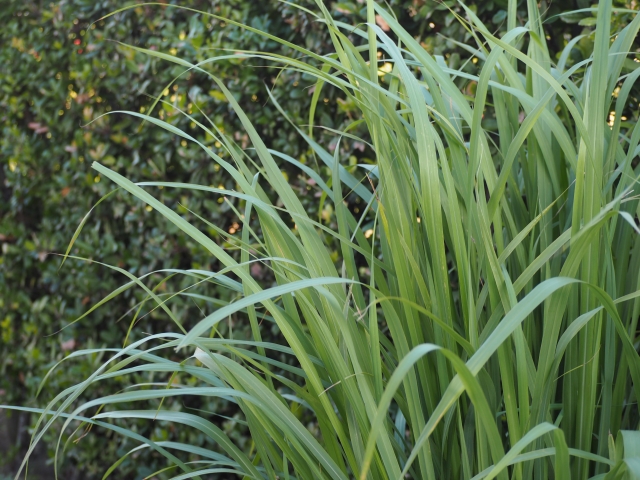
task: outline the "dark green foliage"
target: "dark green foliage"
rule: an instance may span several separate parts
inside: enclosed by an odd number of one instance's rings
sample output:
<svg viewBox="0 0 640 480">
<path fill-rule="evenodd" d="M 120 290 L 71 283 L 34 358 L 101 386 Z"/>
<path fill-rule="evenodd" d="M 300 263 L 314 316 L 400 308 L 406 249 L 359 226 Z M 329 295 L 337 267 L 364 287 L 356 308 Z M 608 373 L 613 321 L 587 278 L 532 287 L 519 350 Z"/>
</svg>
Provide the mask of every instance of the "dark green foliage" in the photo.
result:
<svg viewBox="0 0 640 480">
<path fill-rule="evenodd" d="M 52 254 L 64 252 L 77 225 L 96 202 L 112 188 L 89 168 L 96 159 L 123 172 L 134 172 L 139 180 L 164 179 L 219 185 L 223 180 L 210 162 L 192 147 L 185 148 L 176 137 L 155 128 L 145 128 L 125 115 L 113 114 L 88 123 L 109 110 L 150 108 L 153 98 L 182 71 L 120 46 L 116 41 L 133 43 L 163 51 L 177 50 L 188 59 L 204 58 L 196 52 L 212 48 L 277 49 L 276 45 L 175 9 L 147 6 L 89 25 L 119 6 L 114 2 L 75 1 L 61 4 L 14 1 L 0 8 L 0 20 L 4 26 L 0 35 L 2 71 L 0 78 L 1 137 L 0 142 L 0 244 L 0 402 L 31 404 L 38 385 L 52 364 L 74 350 L 121 344 L 135 310 L 118 322 L 140 300 L 130 291 L 59 333 L 61 329 L 126 280 L 122 274 L 86 261 L 71 260 L 58 272 L 61 258 Z M 187 240 L 173 236 L 165 221 L 125 195 L 118 193 L 94 210 L 72 252 L 76 256 L 119 266 L 137 275 L 163 268 L 213 268 L 208 257 Z M 266 88 L 276 77 L 278 71 L 252 68 L 237 61 L 224 61 L 214 67 L 278 149 L 299 158 L 300 143 L 287 136 L 282 120 L 274 121 L 274 109 L 264 108 Z M 285 17 L 298 19 L 293 32 L 276 4 L 250 9 L 247 2 L 223 2 L 211 10 L 280 33 L 290 31 L 291 41 L 304 41 L 319 51 L 323 45 L 313 45 L 312 27 L 304 17 L 288 10 Z M 237 132 L 237 121 L 223 100 L 209 96 L 210 82 L 196 75 L 181 78 L 164 99 L 185 110 L 200 108 L 222 129 Z M 234 215 L 227 204 L 197 196 L 181 197 L 174 191 L 167 191 L 163 201 L 208 214 L 206 219 L 225 231 L 232 227 Z M 104 460 L 117 457 L 104 451 L 121 447 L 95 434 L 86 436 L 73 452 L 88 478 L 105 470 Z M 48 379 L 46 397 L 93 371 L 96 355 L 91 361 L 69 361 Z M 295 75 L 282 75 L 278 81 L 299 86 L 282 90 L 291 98 L 279 98 L 298 124 L 306 121 L 298 114 L 304 111 L 308 95 Z M 133 337 L 170 327 L 154 312 L 140 321 Z M 160 114 L 188 131 L 188 124 L 168 106 L 161 106 Z M 178 316 L 182 322 L 201 313 L 191 300 Z M 170 435 L 159 426 L 156 437 Z M 202 8 L 206 2 L 193 2 L 193 6 Z"/>
</svg>

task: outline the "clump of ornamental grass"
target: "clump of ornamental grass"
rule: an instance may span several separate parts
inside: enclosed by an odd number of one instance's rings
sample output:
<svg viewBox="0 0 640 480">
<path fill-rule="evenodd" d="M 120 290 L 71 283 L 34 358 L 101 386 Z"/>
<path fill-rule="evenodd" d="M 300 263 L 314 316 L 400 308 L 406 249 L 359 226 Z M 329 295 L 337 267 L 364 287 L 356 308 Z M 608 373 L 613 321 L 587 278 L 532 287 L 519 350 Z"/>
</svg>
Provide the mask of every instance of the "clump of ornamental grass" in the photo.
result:
<svg viewBox="0 0 640 480">
<path fill-rule="evenodd" d="M 224 54 L 195 65 L 170 54 L 130 47 L 181 66 L 193 75 L 208 75 L 238 115 L 251 142 L 251 150 L 243 151 L 200 112 L 185 115 L 226 149 L 225 157 L 156 116 L 126 112 L 195 144 L 237 184 L 236 190 L 167 182 L 138 183 L 96 162 L 95 171 L 149 206 L 208 251 L 222 267 L 219 271 L 172 271 L 198 282 L 214 282 L 231 289 L 238 299 L 222 306 L 214 302 L 208 315 L 168 332 L 150 335 L 120 348 L 90 377 L 59 394 L 43 411 L 33 435 L 32 448 L 57 419 L 64 420 L 63 432 L 74 422 L 112 430 L 140 445 L 116 461 L 109 474 L 134 451 L 154 450 L 168 459 L 163 478 L 342 479 L 536 479 L 637 478 L 640 474 L 639 394 L 640 372 L 636 333 L 640 309 L 640 241 L 638 226 L 638 125 L 622 129 L 620 117 L 640 70 L 622 70 L 640 25 L 639 16 L 619 32 L 611 32 L 612 0 L 599 1 L 592 56 L 569 67 L 570 51 L 580 38 L 570 40 L 558 60 L 549 56 L 537 2 L 528 0 L 528 22 L 522 26 L 516 17 L 516 1 L 509 0 L 507 33 L 498 38 L 461 2 L 461 18 L 476 44 L 464 46 L 480 75 L 449 67 L 442 57 L 431 56 L 380 4 L 367 0 L 368 23 L 354 26 L 336 22 L 320 0 L 316 19 L 326 25 L 336 51 L 324 56 L 241 24 L 237 26 L 291 47 L 291 59 L 260 52 L 233 53 L 247 58 L 258 57 L 317 78 L 308 129 L 297 128 L 323 168 L 317 170 L 269 149 L 222 81 L 208 73 L 205 64 L 226 58 Z M 322 88 L 335 88 L 358 107 L 367 132 L 363 139 L 375 154 L 375 164 L 349 169 L 340 164 L 339 147 L 331 153 L 313 139 L 314 110 Z M 158 187 L 198 190 L 214 197 L 226 196 L 238 205 L 237 255 L 233 255 L 205 233 L 206 219 L 191 223 L 153 197 Z M 181 396 L 220 397 L 235 402 L 251 435 L 251 449 L 242 450 L 205 414 L 162 408 L 162 401 L 136 411 L 117 406 Z M 335 229 L 309 215 L 275 160 L 291 162 L 318 185 L 333 210 Z M 158 420 L 199 431 L 206 440 L 198 446 L 145 438 L 125 426 L 128 419 Z M 150 384 L 86 402 L 77 400 L 98 381 L 137 372 L 165 378 L 165 385 Z M 130 280 L 106 299 L 136 287 L 172 319 L 171 297 L 160 297 L 147 280 L 122 271 Z M 232 314 L 251 326 L 252 340 L 237 340 L 218 336 L 216 326 Z M 266 286 L 252 276 L 251 266 L 257 261 L 270 270 L 275 283 Z M 283 342 L 264 341 L 264 322 L 276 324 Z M 365 207 L 356 215 L 343 200 L 355 194 Z M 328 237 L 339 246 L 339 262 L 335 262 L 325 244 Z M 274 352 L 290 356 L 291 362 L 274 361 Z M 390 67 L 381 79 L 379 57 Z M 338 137 L 355 139 L 349 128 Z M 173 383 L 175 375 L 192 381 Z M 90 354 L 80 350 L 68 358 Z"/>
</svg>

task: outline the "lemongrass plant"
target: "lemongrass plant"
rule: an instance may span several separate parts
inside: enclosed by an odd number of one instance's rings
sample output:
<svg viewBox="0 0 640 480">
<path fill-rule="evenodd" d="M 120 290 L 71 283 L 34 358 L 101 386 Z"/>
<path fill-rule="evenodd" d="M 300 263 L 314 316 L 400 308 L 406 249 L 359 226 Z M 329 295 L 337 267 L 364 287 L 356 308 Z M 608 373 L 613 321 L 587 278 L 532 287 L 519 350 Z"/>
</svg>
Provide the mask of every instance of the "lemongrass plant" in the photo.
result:
<svg viewBox="0 0 640 480">
<path fill-rule="evenodd" d="M 480 68 L 478 77 L 449 67 L 443 58 L 431 56 L 380 4 L 367 0 L 368 24 L 353 26 L 334 21 L 322 1 L 317 0 L 317 20 L 325 23 L 336 51 L 328 55 L 312 52 L 245 25 L 235 25 L 286 45 L 306 61 L 258 52 L 242 53 L 316 77 L 315 106 L 322 88 L 336 88 L 358 106 L 377 165 L 348 170 L 339 163 L 339 148 L 332 154 L 313 139 L 314 107 L 309 113 L 309 130 L 297 128 L 317 157 L 332 172 L 331 179 L 289 158 L 320 186 L 335 210 L 336 231 L 310 217 L 275 161 L 281 155 L 270 150 L 220 79 L 209 74 L 204 64 L 226 57 L 214 57 L 196 65 L 166 53 L 130 47 L 184 67 L 191 73 L 210 76 L 240 118 L 254 150 L 245 153 L 202 115 L 185 116 L 227 148 L 227 161 L 187 133 L 154 116 L 126 112 L 196 144 L 234 180 L 238 190 L 165 182 L 137 183 L 96 162 L 95 170 L 149 206 L 210 252 L 224 268 L 218 272 L 186 271 L 177 273 L 225 285 L 242 297 L 173 332 L 151 335 L 117 350 L 92 376 L 59 394 L 41 411 L 30 451 L 56 419 L 64 419 L 63 432 L 74 420 L 113 430 L 164 456 L 171 468 L 157 475 L 174 478 L 331 479 L 535 479 L 640 478 L 640 439 L 637 401 L 640 396 L 640 361 L 635 345 L 640 306 L 640 241 L 638 235 L 638 125 L 622 131 L 620 117 L 640 70 L 621 70 L 640 26 L 638 15 L 620 32 L 611 31 L 612 0 L 599 1 L 592 57 L 568 67 L 569 54 L 580 37 L 570 40 L 558 60 L 549 56 L 537 2 L 528 0 L 528 23 L 519 25 L 515 0 L 509 0 L 507 33 L 499 39 L 461 2 L 461 18 L 476 43 L 466 49 Z M 235 236 L 242 253 L 237 258 L 152 195 L 157 187 L 191 189 L 237 199 L 241 232 Z M 122 410 L 117 404 L 186 396 L 230 398 L 240 409 L 251 436 L 251 450 L 242 451 L 205 415 L 164 409 Z M 200 445 L 153 441 L 123 427 L 128 419 L 162 420 L 199 430 L 209 441 Z M 84 403 L 77 399 L 103 378 L 136 372 L 167 375 L 166 387 L 142 387 Z M 233 313 L 251 325 L 251 342 L 213 337 L 216 325 Z M 130 280 L 111 296 L 139 287 L 171 318 L 170 300 L 159 298 L 147 281 L 122 271 Z M 268 317 L 282 331 L 283 345 L 263 341 L 261 320 Z M 276 283 L 268 288 L 252 277 L 251 263 L 260 262 L 271 269 Z M 358 217 L 344 205 L 345 192 L 354 192 L 367 207 Z M 322 239 L 328 235 L 339 245 L 340 260 L 336 265 Z M 315 434 L 292 412 L 300 407 L 314 420 Z M 394 68 L 380 81 L 378 51 Z M 291 355 L 291 364 L 273 361 L 273 351 Z M 171 382 L 176 374 L 196 379 L 188 386 Z M 483 118 L 494 118 L 498 128 L 490 132 Z M 390 27 L 388 33 L 376 25 L 376 15 Z M 461 77 L 476 89 L 460 91 Z M 277 192 L 281 208 L 264 192 Z"/>
</svg>

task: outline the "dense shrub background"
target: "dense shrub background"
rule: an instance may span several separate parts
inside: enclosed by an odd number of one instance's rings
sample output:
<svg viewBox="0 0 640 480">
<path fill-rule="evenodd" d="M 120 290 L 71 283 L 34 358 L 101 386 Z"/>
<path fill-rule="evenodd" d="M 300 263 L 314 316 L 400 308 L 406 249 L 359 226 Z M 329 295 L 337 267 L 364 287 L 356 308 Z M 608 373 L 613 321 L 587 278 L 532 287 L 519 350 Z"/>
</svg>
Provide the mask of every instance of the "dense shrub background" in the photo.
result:
<svg viewBox="0 0 640 480">
<path fill-rule="evenodd" d="M 98 20 L 124 4 L 116 1 L 73 0 L 56 2 L 4 0 L 0 12 L 0 200 L 0 403 L 35 405 L 34 393 L 49 368 L 74 350 L 121 345 L 142 295 L 131 290 L 60 332 L 56 333 L 125 281 L 125 276 L 94 262 L 114 264 L 136 275 L 168 268 L 218 268 L 187 238 L 172 235 L 173 228 L 127 195 L 115 194 L 94 209 L 72 252 L 91 261 L 69 260 L 61 270 L 59 253 L 63 253 L 82 218 L 111 187 L 89 168 L 94 159 L 139 180 L 160 179 L 235 187 L 202 154 L 161 129 L 146 126 L 120 113 L 93 120 L 104 113 L 117 110 L 148 111 L 154 94 L 168 101 L 153 113 L 189 129 L 189 121 L 177 113 L 174 106 L 198 116 L 200 110 L 242 146 L 244 139 L 238 120 L 203 75 L 185 74 L 171 88 L 164 89 L 182 70 L 122 46 L 119 42 L 175 53 L 193 61 L 241 49 L 291 54 L 279 45 L 207 17 L 150 4 Z M 267 99 L 266 88 L 273 88 L 276 97 L 295 124 L 306 125 L 312 84 L 295 72 L 280 73 L 259 60 L 223 60 L 206 67 L 221 76 L 270 145 L 305 163 L 315 164 L 303 142 Z M 326 32 L 310 15 L 276 1 L 226 0 L 186 0 L 180 3 L 263 29 L 318 52 L 328 52 Z M 454 17 L 458 11 L 454 1 L 392 0 L 393 10 L 431 53 L 448 52 L 445 60 L 457 69 L 460 58 L 455 53 L 470 35 Z M 579 62 L 590 49 L 593 14 L 588 11 L 558 18 L 560 12 L 590 7 L 590 1 L 550 2 L 546 11 L 548 36 L 558 52 L 576 35 L 585 34 L 571 55 Z M 82 478 L 99 478 L 111 462 L 132 446 L 93 431 L 71 449 L 66 465 L 82 465 Z M 224 201 L 167 190 L 161 200 L 188 215 L 195 210 L 224 232 L 236 232 L 233 209 Z M 98 360 L 98 355 L 66 363 L 49 378 L 41 397 L 47 398 L 92 372 Z M 352 120 L 351 106 L 326 89 L 315 123 L 336 129 Z M 507 1 L 475 1 L 478 16 L 503 31 Z M 296 184 L 309 209 L 323 218 L 315 187 L 296 177 L 296 171 L 283 164 L 283 172 Z M 335 13 L 351 24 L 365 21 L 362 1 L 330 3 Z M 133 337 L 173 328 L 162 316 L 153 311 L 135 326 Z M 340 154 L 344 164 L 366 163 L 372 155 L 362 144 L 342 142 Z M 141 478 L 162 464 L 127 460 L 120 468 L 120 478 Z M 197 298 L 173 304 L 179 321 L 201 317 Z M 156 439 L 183 435 L 156 425 L 140 432 Z M 189 405 L 233 416 L 223 401 L 214 400 L 205 405 Z M 159 292 L 169 293 L 187 284 L 160 285 Z M 210 233 L 232 248 L 230 241 L 211 228 Z M 106 389 L 126 388 L 115 379 Z M 243 325 L 234 325 L 235 335 L 243 336 Z M 315 10 L 313 0 L 296 2 Z M 637 90 L 629 108 L 638 109 Z M 329 144 L 332 134 L 317 132 Z M 233 421 L 220 419 L 230 430 Z M 237 434 L 240 447 L 248 443 Z M 624 13 L 615 18 L 625 24 Z M 211 285 L 209 294 L 220 293 Z M 198 138 L 211 145 L 212 139 Z"/>
</svg>

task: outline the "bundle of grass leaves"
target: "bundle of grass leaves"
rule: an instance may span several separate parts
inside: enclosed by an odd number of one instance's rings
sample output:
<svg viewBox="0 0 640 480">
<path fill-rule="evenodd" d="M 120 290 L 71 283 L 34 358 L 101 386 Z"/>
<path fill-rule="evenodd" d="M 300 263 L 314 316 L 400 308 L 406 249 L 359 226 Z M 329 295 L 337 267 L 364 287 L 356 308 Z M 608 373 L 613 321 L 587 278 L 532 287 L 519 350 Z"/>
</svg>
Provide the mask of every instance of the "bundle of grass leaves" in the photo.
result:
<svg viewBox="0 0 640 480">
<path fill-rule="evenodd" d="M 223 156 L 166 121 L 136 112 L 127 113 L 194 143 L 235 182 L 236 190 L 165 182 L 137 183 L 96 162 L 96 171 L 152 208 L 211 253 L 222 269 L 164 272 L 192 277 L 194 286 L 211 281 L 232 290 L 238 299 L 221 306 L 212 299 L 211 313 L 171 332 L 149 335 L 116 350 L 92 376 L 61 393 L 41 411 L 33 446 L 57 418 L 65 421 L 62 431 L 79 422 L 113 430 L 140 445 L 116 461 L 107 476 L 133 451 L 152 449 L 167 458 L 168 466 L 157 478 L 346 479 L 533 479 L 640 478 L 639 388 L 640 367 L 635 338 L 640 311 L 640 240 L 638 226 L 638 125 L 621 126 L 621 116 L 640 70 L 625 63 L 640 25 L 638 15 L 620 32 L 611 31 L 612 0 L 599 1 L 592 56 L 568 67 L 570 52 L 581 37 L 571 38 L 559 59 L 549 58 L 537 2 L 529 0 L 527 24 L 518 26 L 515 0 L 508 0 L 508 32 L 499 39 L 461 2 L 460 17 L 476 44 L 464 46 L 479 76 L 448 66 L 444 58 L 432 56 L 381 6 L 367 0 L 368 23 L 355 26 L 336 22 L 320 0 L 316 17 L 329 31 L 336 51 L 324 56 L 243 25 L 238 26 L 291 47 L 291 59 L 259 52 L 234 52 L 235 57 L 258 57 L 316 78 L 314 106 L 323 87 L 336 89 L 359 108 L 360 118 L 336 136 L 365 143 L 375 156 L 375 164 L 346 168 L 340 164 L 339 146 L 332 151 L 313 140 L 314 108 L 309 112 L 309 129 L 299 129 L 322 168 L 285 158 L 316 183 L 333 212 L 331 222 L 311 217 L 276 164 L 286 156 L 270 150 L 220 79 L 210 77 L 242 122 L 252 144 L 245 152 L 201 113 L 184 114 L 223 146 Z M 193 189 L 235 200 L 239 226 L 232 253 L 203 232 L 218 228 L 203 217 L 192 223 L 153 197 L 157 188 Z M 249 448 L 239 449 L 209 414 L 162 408 L 164 399 L 177 396 L 220 397 L 236 404 L 251 439 Z M 162 421 L 198 430 L 204 440 L 198 446 L 145 438 L 125 426 L 131 418 Z M 161 381 L 90 401 L 79 401 L 96 381 L 141 372 Z M 130 280 L 104 300 L 135 286 L 171 318 L 171 296 L 160 297 L 147 279 L 122 271 Z M 251 340 L 224 338 L 216 326 L 233 314 L 251 326 Z M 209 75 L 205 63 L 227 58 L 223 54 L 196 65 L 165 53 L 131 47 L 181 66 L 192 74 Z M 266 285 L 251 274 L 256 263 L 269 270 L 273 283 Z M 264 327 L 276 323 L 282 342 L 263 341 Z M 356 215 L 344 200 L 355 194 L 363 206 Z M 328 238 L 338 246 L 338 262 L 325 245 Z M 149 409 L 123 409 L 139 401 Z M 93 353 L 79 350 L 68 358 Z M 353 133 L 366 126 L 364 138 Z M 291 361 L 274 360 L 276 353 Z"/>
</svg>

